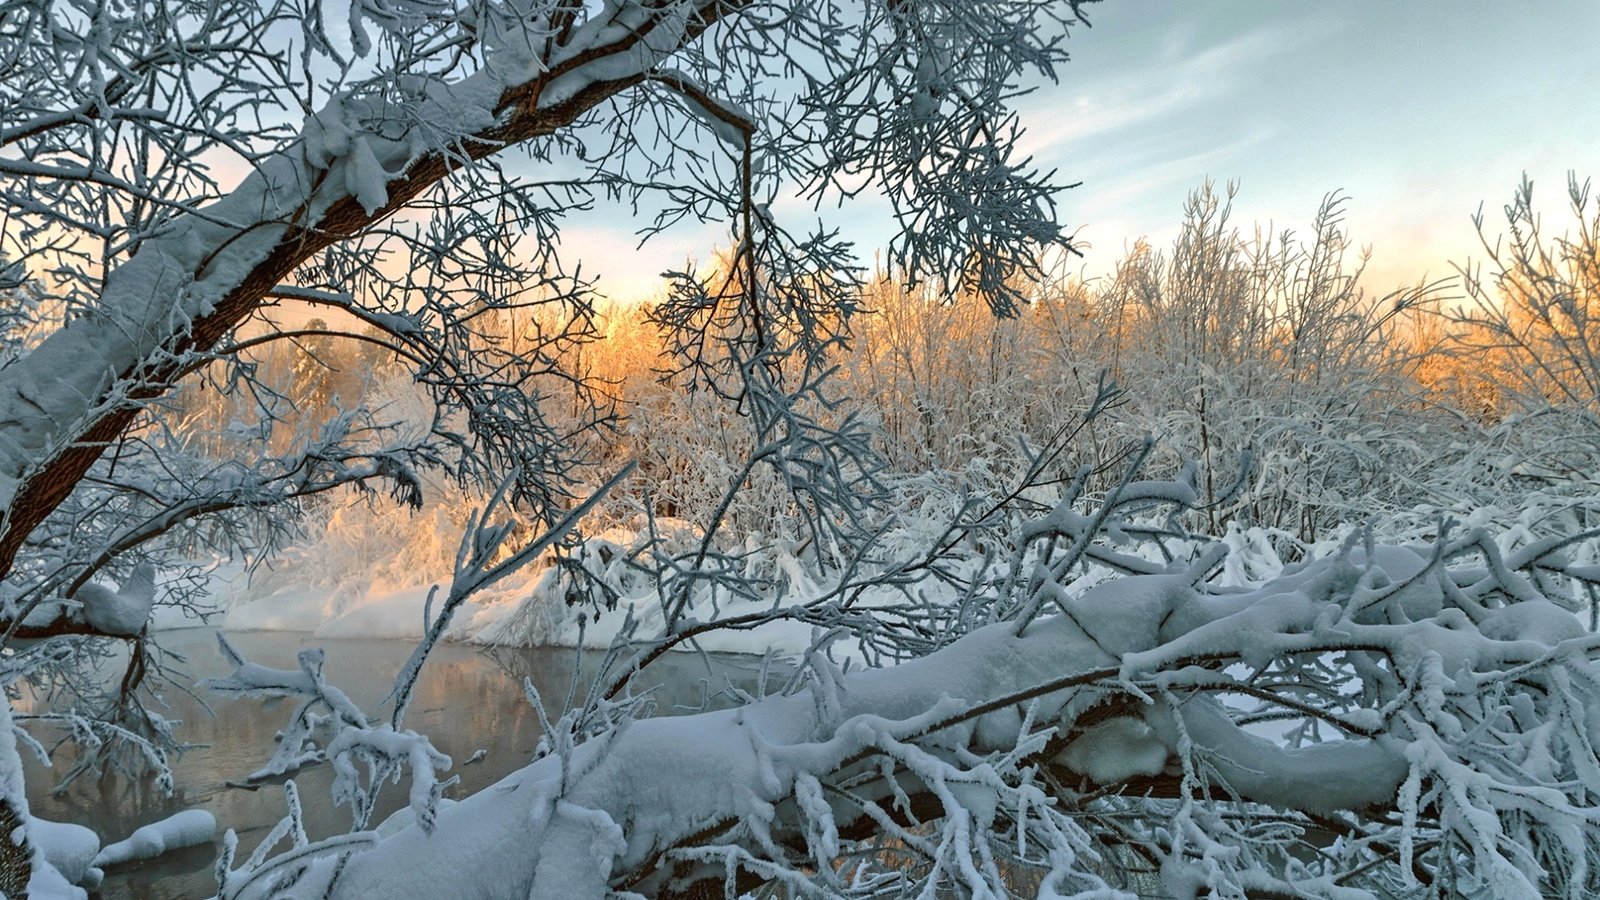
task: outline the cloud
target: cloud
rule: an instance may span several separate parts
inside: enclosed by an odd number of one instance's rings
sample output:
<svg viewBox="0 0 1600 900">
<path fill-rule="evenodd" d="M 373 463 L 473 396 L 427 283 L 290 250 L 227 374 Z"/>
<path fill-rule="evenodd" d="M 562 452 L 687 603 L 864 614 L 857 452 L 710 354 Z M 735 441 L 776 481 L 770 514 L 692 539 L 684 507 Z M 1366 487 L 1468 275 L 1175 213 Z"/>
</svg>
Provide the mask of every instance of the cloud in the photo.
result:
<svg viewBox="0 0 1600 900">
<path fill-rule="evenodd" d="M 1200 105 L 1236 94 L 1242 86 L 1266 78 L 1275 64 L 1311 39 L 1312 29 L 1282 25 L 1262 27 L 1211 46 L 1194 48 L 1181 23 L 1175 24 L 1162 51 L 1141 68 L 1119 70 L 1070 88 L 1041 91 L 1034 103 L 1027 105 L 1022 116 L 1029 129 L 1018 146 L 1026 154 L 1059 156 L 1094 139 L 1141 128 L 1153 128 L 1164 119 L 1195 110 Z M 1073 68 L 1067 67 L 1069 83 Z"/>
<path fill-rule="evenodd" d="M 1168 157 L 1140 165 L 1121 165 L 1103 175 L 1083 174 L 1085 183 L 1080 193 L 1072 195 L 1075 211 L 1093 218 L 1109 218 L 1130 206 L 1147 203 L 1158 190 L 1180 184 L 1185 193 L 1200 186 L 1208 176 L 1224 182 L 1237 166 L 1228 164 L 1249 149 L 1264 144 L 1274 132 L 1268 128 L 1263 128 L 1221 145 L 1175 157 Z M 1176 217 L 1178 210 L 1175 200 L 1170 215 Z"/>
</svg>

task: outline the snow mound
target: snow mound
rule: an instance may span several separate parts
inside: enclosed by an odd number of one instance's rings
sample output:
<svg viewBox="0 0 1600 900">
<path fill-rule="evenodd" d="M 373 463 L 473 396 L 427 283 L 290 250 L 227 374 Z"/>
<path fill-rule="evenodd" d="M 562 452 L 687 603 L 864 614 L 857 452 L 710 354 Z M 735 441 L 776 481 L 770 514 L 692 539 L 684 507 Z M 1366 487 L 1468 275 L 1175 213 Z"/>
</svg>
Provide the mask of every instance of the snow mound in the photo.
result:
<svg viewBox="0 0 1600 900">
<path fill-rule="evenodd" d="M 129 862 L 154 858 L 170 851 L 209 842 L 216 832 L 216 820 L 210 812 L 198 809 L 190 809 L 136 829 L 127 839 L 105 846 L 93 860 L 93 866 L 104 868 Z"/>
</svg>

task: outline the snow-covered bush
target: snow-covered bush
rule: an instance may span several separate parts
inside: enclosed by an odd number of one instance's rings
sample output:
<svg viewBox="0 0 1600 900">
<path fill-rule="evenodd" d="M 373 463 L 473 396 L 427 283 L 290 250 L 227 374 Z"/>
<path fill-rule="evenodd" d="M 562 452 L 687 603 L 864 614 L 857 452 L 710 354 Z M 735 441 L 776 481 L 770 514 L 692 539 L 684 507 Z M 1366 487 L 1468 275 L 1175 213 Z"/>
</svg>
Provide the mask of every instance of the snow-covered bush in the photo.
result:
<svg viewBox="0 0 1600 900">
<path fill-rule="evenodd" d="M 1468 373 L 1489 386 L 1496 412 L 1536 412 L 1552 407 L 1595 412 L 1600 400 L 1600 322 L 1596 306 L 1600 283 L 1600 209 L 1590 183 L 1571 173 L 1567 184 L 1568 211 L 1577 229 L 1553 237 L 1535 208 L 1533 183 L 1525 177 L 1504 210 L 1506 236 L 1492 238 L 1481 210 L 1474 217 L 1487 260 L 1460 266 L 1469 303 L 1449 311 L 1462 352 L 1478 357 Z"/>
<path fill-rule="evenodd" d="M 1600 579 L 1572 556 L 1591 534 L 1517 544 L 1508 553 L 1487 530 L 1446 525 L 1420 544 L 1384 543 L 1365 527 L 1314 557 L 1230 586 L 1230 555 L 1271 556 L 1252 540 L 1215 542 L 1154 527 L 1197 499 L 1193 484 L 1131 481 L 1089 506 L 1069 498 L 1014 536 L 1015 551 L 939 620 L 950 632 L 897 666 L 852 672 L 832 660 L 834 640 L 820 639 L 791 673 L 734 709 L 679 718 L 644 718 L 626 693 L 600 692 L 549 723 L 541 758 L 495 787 L 437 811 L 437 819 L 352 843 L 299 844 L 274 871 L 297 884 L 291 896 L 466 893 L 489 897 L 676 896 L 747 891 L 873 897 L 937 890 L 964 896 L 1166 893 L 1192 895 L 1584 897 L 1600 888 L 1600 736 L 1590 711 L 1600 702 L 1599 638 L 1545 592 Z M 853 631 L 848 610 L 836 602 L 806 614 L 841 637 Z M 624 677 L 652 657 L 621 655 L 610 663 Z M 1083 581 L 1093 567 L 1121 574 Z"/>
</svg>

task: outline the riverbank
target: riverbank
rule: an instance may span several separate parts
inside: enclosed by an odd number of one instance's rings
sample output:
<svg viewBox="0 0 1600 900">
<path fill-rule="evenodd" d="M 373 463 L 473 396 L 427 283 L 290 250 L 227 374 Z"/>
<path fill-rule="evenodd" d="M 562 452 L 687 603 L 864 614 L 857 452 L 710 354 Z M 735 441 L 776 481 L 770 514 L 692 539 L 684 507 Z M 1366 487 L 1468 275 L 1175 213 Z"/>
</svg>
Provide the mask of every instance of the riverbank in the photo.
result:
<svg viewBox="0 0 1600 900">
<path fill-rule="evenodd" d="M 237 830 L 241 852 L 247 855 L 286 812 L 281 780 L 252 789 L 236 786 L 272 754 L 275 734 L 291 714 L 291 706 L 188 693 L 186 683 L 228 671 L 216 645 L 214 629 L 189 628 L 162 633 L 163 663 L 182 675 L 161 692 L 179 739 L 196 746 L 174 762 L 175 791 L 168 797 L 145 780 L 84 775 L 58 794 L 51 789 L 72 764 L 71 747 L 63 745 L 50 769 L 23 753 L 30 806 L 35 817 L 88 826 L 107 844 L 120 839 L 137 828 L 187 809 L 204 809 L 215 815 L 220 827 L 214 842 L 111 869 L 96 896 L 112 900 L 185 900 L 215 893 L 212 871 L 224 828 Z M 478 791 L 530 762 L 540 734 L 538 719 L 522 692 L 524 677 L 557 707 L 577 669 L 581 676 L 599 662 L 599 654 L 564 648 L 482 647 L 456 643 L 437 646 L 421 676 L 405 726 L 426 734 L 454 762 L 448 774 L 461 779 L 444 793 L 451 800 Z M 251 660 L 267 666 L 293 668 L 299 650 L 319 646 L 327 651 L 326 676 L 366 710 L 375 712 L 415 645 L 407 640 L 340 640 L 298 632 L 229 632 L 229 641 Z M 730 678 L 735 684 L 750 677 L 758 663 L 745 659 L 673 653 L 655 662 L 643 682 L 656 688 L 659 715 L 698 709 Z M 330 767 L 316 764 L 293 774 L 306 808 L 308 831 L 314 838 L 348 830 L 349 811 L 329 802 Z M 380 798 L 374 823 L 405 804 L 405 785 L 389 787 Z M 106 660 L 108 678 L 119 666 L 118 659 Z"/>
</svg>

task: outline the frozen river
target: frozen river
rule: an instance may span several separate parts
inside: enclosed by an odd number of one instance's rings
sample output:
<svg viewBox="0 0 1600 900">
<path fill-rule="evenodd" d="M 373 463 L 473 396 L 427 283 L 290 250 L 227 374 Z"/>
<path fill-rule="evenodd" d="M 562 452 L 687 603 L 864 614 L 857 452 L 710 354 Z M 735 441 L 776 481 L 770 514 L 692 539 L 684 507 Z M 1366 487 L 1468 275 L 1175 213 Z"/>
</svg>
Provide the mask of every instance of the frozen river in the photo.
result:
<svg viewBox="0 0 1600 900">
<path fill-rule="evenodd" d="M 113 868 L 97 896 L 108 898 L 207 898 L 216 892 L 212 873 L 223 828 L 232 827 L 239 832 L 241 859 L 285 813 L 283 790 L 275 783 L 253 790 L 230 786 L 265 764 L 273 749 L 273 737 L 292 712 L 291 705 L 205 696 L 215 715 L 182 690 L 164 690 L 168 717 L 184 721 L 177 733 L 187 742 L 208 745 L 188 752 L 175 764 L 176 790 L 170 799 L 151 786 L 115 776 L 97 780 L 85 775 L 58 796 L 49 791 L 57 775 L 71 765 L 64 749 L 53 773 L 24 754 L 30 802 L 37 817 L 88 825 L 107 843 L 123 838 L 136 827 L 188 808 L 204 808 L 217 816 L 219 833 L 213 844 L 174 852 L 155 860 Z M 431 655 L 404 725 L 430 736 L 437 747 L 452 758 L 461 781 L 446 794 L 457 798 L 486 786 L 528 762 L 538 738 L 537 716 L 521 694 L 522 677 L 530 677 L 556 715 L 578 658 L 572 649 L 559 648 L 513 649 L 442 644 Z M 279 668 L 296 668 L 295 655 L 306 646 L 327 649 L 325 675 L 372 715 L 415 645 L 407 640 L 326 640 L 295 632 L 230 633 L 229 640 L 251 661 Z M 708 690 L 750 680 L 760 660 L 748 657 L 717 657 L 714 685 L 702 656 L 671 653 L 652 665 L 643 684 L 659 684 L 658 702 L 661 713 L 701 706 Z M 312 838 L 349 830 L 349 811 L 329 801 L 330 766 L 316 765 L 295 774 Z M 172 663 L 197 679 L 226 672 L 211 629 L 162 633 L 161 644 L 186 661 Z M 385 789 L 373 825 L 404 802 L 405 783 Z M 587 653 L 582 661 L 587 670 L 598 664 L 600 653 Z M 481 762 L 462 764 L 479 749 L 487 751 Z"/>
</svg>

